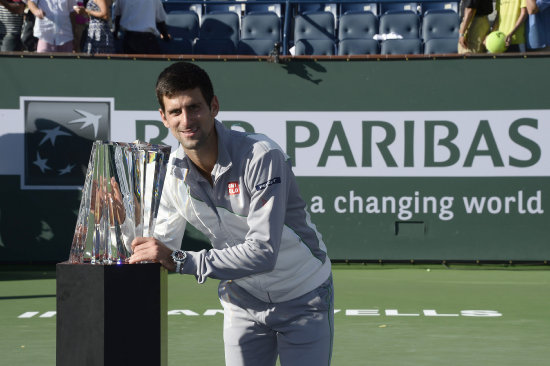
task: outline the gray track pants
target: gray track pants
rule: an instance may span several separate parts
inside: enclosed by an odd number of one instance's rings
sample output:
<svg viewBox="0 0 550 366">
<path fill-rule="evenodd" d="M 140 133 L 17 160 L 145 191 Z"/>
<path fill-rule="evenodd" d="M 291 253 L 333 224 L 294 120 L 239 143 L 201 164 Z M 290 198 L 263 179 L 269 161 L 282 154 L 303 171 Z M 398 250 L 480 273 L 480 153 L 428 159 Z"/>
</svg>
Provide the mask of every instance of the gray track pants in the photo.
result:
<svg viewBox="0 0 550 366">
<path fill-rule="evenodd" d="M 278 303 L 268 303 L 261 301 L 230 281 L 221 281 L 219 288 L 219 296 L 224 309 L 224 330 L 225 358 L 227 366 L 268 366 L 275 365 L 279 354 L 281 366 L 319 366 L 330 365 L 332 351 L 334 324 L 334 302 L 332 276 L 316 289 L 304 295 L 290 301 Z"/>
</svg>

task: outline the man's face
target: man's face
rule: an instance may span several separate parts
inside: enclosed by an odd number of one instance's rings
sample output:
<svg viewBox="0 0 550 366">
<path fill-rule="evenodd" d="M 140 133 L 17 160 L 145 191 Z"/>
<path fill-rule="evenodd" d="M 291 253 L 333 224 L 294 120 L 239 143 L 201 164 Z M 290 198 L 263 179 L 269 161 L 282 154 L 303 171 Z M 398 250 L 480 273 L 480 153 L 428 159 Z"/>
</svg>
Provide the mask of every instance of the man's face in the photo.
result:
<svg viewBox="0 0 550 366">
<path fill-rule="evenodd" d="M 207 148 L 216 143 L 214 122 L 219 110 L 218 99 L 214 96 L 210 106 L 204 98 L 199 88 L 194 88 L 182 92 L 170 98 L 163 96 L 164 110 L 159 109 L 164 124 L 182 145 L 185 151 L 196 150 L 197 152 L 202 148 Z"/>
</svg>

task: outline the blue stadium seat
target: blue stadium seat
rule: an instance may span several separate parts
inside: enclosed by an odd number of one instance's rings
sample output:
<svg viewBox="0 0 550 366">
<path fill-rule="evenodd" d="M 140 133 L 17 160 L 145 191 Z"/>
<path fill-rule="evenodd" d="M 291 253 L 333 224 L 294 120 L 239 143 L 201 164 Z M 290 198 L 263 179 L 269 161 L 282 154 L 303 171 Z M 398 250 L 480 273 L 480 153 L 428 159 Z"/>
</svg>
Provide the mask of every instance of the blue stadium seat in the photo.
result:
<svg viewBox="0 0 550 366">
<path fill-rule="evenodd" d="M 419 13 L 419 4 L 416 2 L 380 2 L 380 14 L 382 15 L 387 13 L 402 12 L 408 12 Z"/>
<path fill-rule="evenodd" d="M 162 52 L 168 54 L 192 54 L 192 46 L 199 35 L 199 21 L 198 16 L 195 12 L 189 11 L 187 12 L 182 12 L 168 13 L 166 19 L 167 29 L 172 38 L 170 42 L 166 42 L 160 41 Z"/>
<path fill-rule="evenodd" d="M 338 18 L 338 9 L 337 4 L 333 3 L 322 3 L 308 2 L 298 3 L 298 15 L 308 14 L 309 13 L 328 12 L 333 15 L 335 22 L 335 26 Z"/>
<path fill-rule="evenodd" d="M 458 13 L 458 6 L 459 2 L 457 1 L 435 1 L 433 2 L 425 2 L 421 3 L 421 13 L 425 15 L 426 14 L 433 11 L 451 11 L 457 13 Z"/>
<path fill-rule="evenodd" d="M 255 13 L 259 13 L 272 12 L 276 14 L 281 17 L 282 12 L 282 8 L 280 3 L 256 3 L 253 1 L 249 1 L 243 4 L 245 8 L 244 13 L 245 15 Z"/>
<path fill-rule="evenodd" d="M 419 38 L 419 18 L 417 14 L 410 12 L 403 12 L 401 13 L 392 13 L 384 14 L 380 17 L 379 24 L 379 34 L 385 34 L 394 33 L 400 35 L 405 39 L 412 39 Z"/>
<path fill-rule="evenodd" d="M 273 12 L 267 13 L 250 13 L 243 18 L 241 30 L 241 38 L 239 42 L 238 49 L 238 54 L 259 55 L 269 55 L 276 43 L 280 42 L 281 36 L 280 18 Z"/>
<path fill-rule="evenodd" d="M 356 12 L 354 13 L 348 13 L 341 16 L 340 21 L 338 34 L 338 38 L 340 41 L 346 39 L 373 39 L 373 35 L 377 34 L 379 28 L 378 19 L 372 12 Z"/>
<path fill-rule="evenodd" d="M 439 11 L 437 12 L 429 12 L 423 17 L 422 24 L 422 37 L 424 41 L 434 38 L 454 38 L 457 42 L 460 23 L 458 14 L 454 12 L 443 12 Z"/>
<path fill-rule="evenodd" d="M 338 47 L 338 55 L 344 56 L 353 55 L 378 54 L 380 53 L 380 49 L 378 41 L 371 39 L 344 39 L 339 42 Z"/>
<path fill-rule="evenodd" d="M 295 56 L 306 55 L 335 55 L 335 51 L 336 45 L 334 41 L 329 39 L 299 39 L 295 44 Z"/>
<path fill-rule="evenodd" d="M 194 49 L 194 53 L 205 54 L 232 54 L 236 52 L 239 36 L 239 16 L 233 12 L 220 13 L 206 14 L 203 18 L 199 33 L 199 38 L 196 43 Z M 209 47 L 213 48 L 210 51 Z"/>
<path fill-rule="evenodd" d="M 315 55 L 320 54 L 324 55 L 329 54 L 333 55 L 335 51 L 335 37 L 334 33 L 335 29 L 335 20 L 331 12 L 315 12 L 313 13 L 306 13 L 296 16 L 294 27 L 295 55 L 304 54 Z M 329 52 L 332 48 L 332 53 Z M 305 41 L 300 43 L 300 41 Z"/>
<path fill-rule="evenodd" d="M 203 14 L 203 9 L 202 4 L 198 3 L 183 2 L 179 0 L 163 0 L 163 5 L 166 13 L 187 12 L 191 11 L 196 12 L 198 16 L 200 21 Z"/>
<path fill-rule="evenodd" d="M 338 55 L 348 55 L 371 54 L 379 53 L 379 46 L 378 42 L 372 38 L 378 31 L 378 19 L 372 12 L 353 12 L 345 14 L 340 17 L 340 23 L 338 35 L 339 42 L 338 49 Z"/>
<path fill-rule="evenodd" d="M 458 52 L 457 47 L 458 43 L 458 39 L 454 38 L 433 38 L 425 42 L 424 47 L 424 54 L 443 54 L 456 53 Z"/>
<path fill-rule="evenodd" d="M 418 39 L 398 39 L 386 40 L 381 42 L 381 54 L 388 55 L 418 54 L 422 54 L 422 45 L 421 40 L 417 38 Z"/>
<path fill-rule="evenodd" d="M 240 18 L 242 14 L 242 10 L 243 8 L 242 4 L 238 3 L 230 3 L 226 4 L 220 3 L 213 3 L 213 4 L 206 2 L 205 7 L 205 13 L 208 14 L 220 13 L 231 12 L 237 14 Z"/>
<path fill-rule="evenodd" d="M 348 13 L 361 12 L 370 12 L 378 16 L 379 14 L 379 8 L 378 3 L 373 2 L 365 3 L 360 3 L 342 2 L 340 5 L 340 16 Z"/>
<path fill-rule="evenodd" d="M 325 39 L 334 40 L 334 28 L 335 20 L 333 14 L 329 12 L 317 12 L 313 13 L 308 13 L 296 16 L 295 18 L 294 33 L 294 40 L 297 41 L 301 39 Z"/>
</svg>

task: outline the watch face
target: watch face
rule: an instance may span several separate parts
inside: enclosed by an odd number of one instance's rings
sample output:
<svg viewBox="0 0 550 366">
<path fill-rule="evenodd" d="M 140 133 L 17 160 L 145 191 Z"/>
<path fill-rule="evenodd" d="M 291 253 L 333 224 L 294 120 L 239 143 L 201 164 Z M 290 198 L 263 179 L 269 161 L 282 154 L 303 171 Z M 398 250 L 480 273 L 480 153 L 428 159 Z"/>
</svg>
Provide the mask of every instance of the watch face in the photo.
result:
<svg viewBox="0 0 550 366">
<path fill-rule="evenodd" d="M 185 259 L 186 257 L 186 253 L 180 250 L 176 250 L 178 251 L 173 252 L 172 256 L 174 260 L 179 261 L 181 261 Z"/>
</svg>

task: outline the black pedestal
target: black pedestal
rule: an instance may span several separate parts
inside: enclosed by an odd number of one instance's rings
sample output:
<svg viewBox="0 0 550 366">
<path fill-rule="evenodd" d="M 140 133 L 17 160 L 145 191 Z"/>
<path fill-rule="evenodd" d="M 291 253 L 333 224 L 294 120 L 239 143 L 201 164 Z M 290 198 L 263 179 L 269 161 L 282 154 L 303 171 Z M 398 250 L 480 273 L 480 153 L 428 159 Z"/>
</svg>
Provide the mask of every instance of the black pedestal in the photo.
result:
<svg viewBox="0 0 550 366">
<path fill-rule="evenodd" d="M 57 288 L 57 335 L 56 362 L 57 366 L 111 366 L 130 365 L 165 366 L 167 359 L 167 304 L 166 297 L 167 271 L 157 263 L 125 265 L 100 265 L 60 263 L 56 265 Z"/>
</svg>

